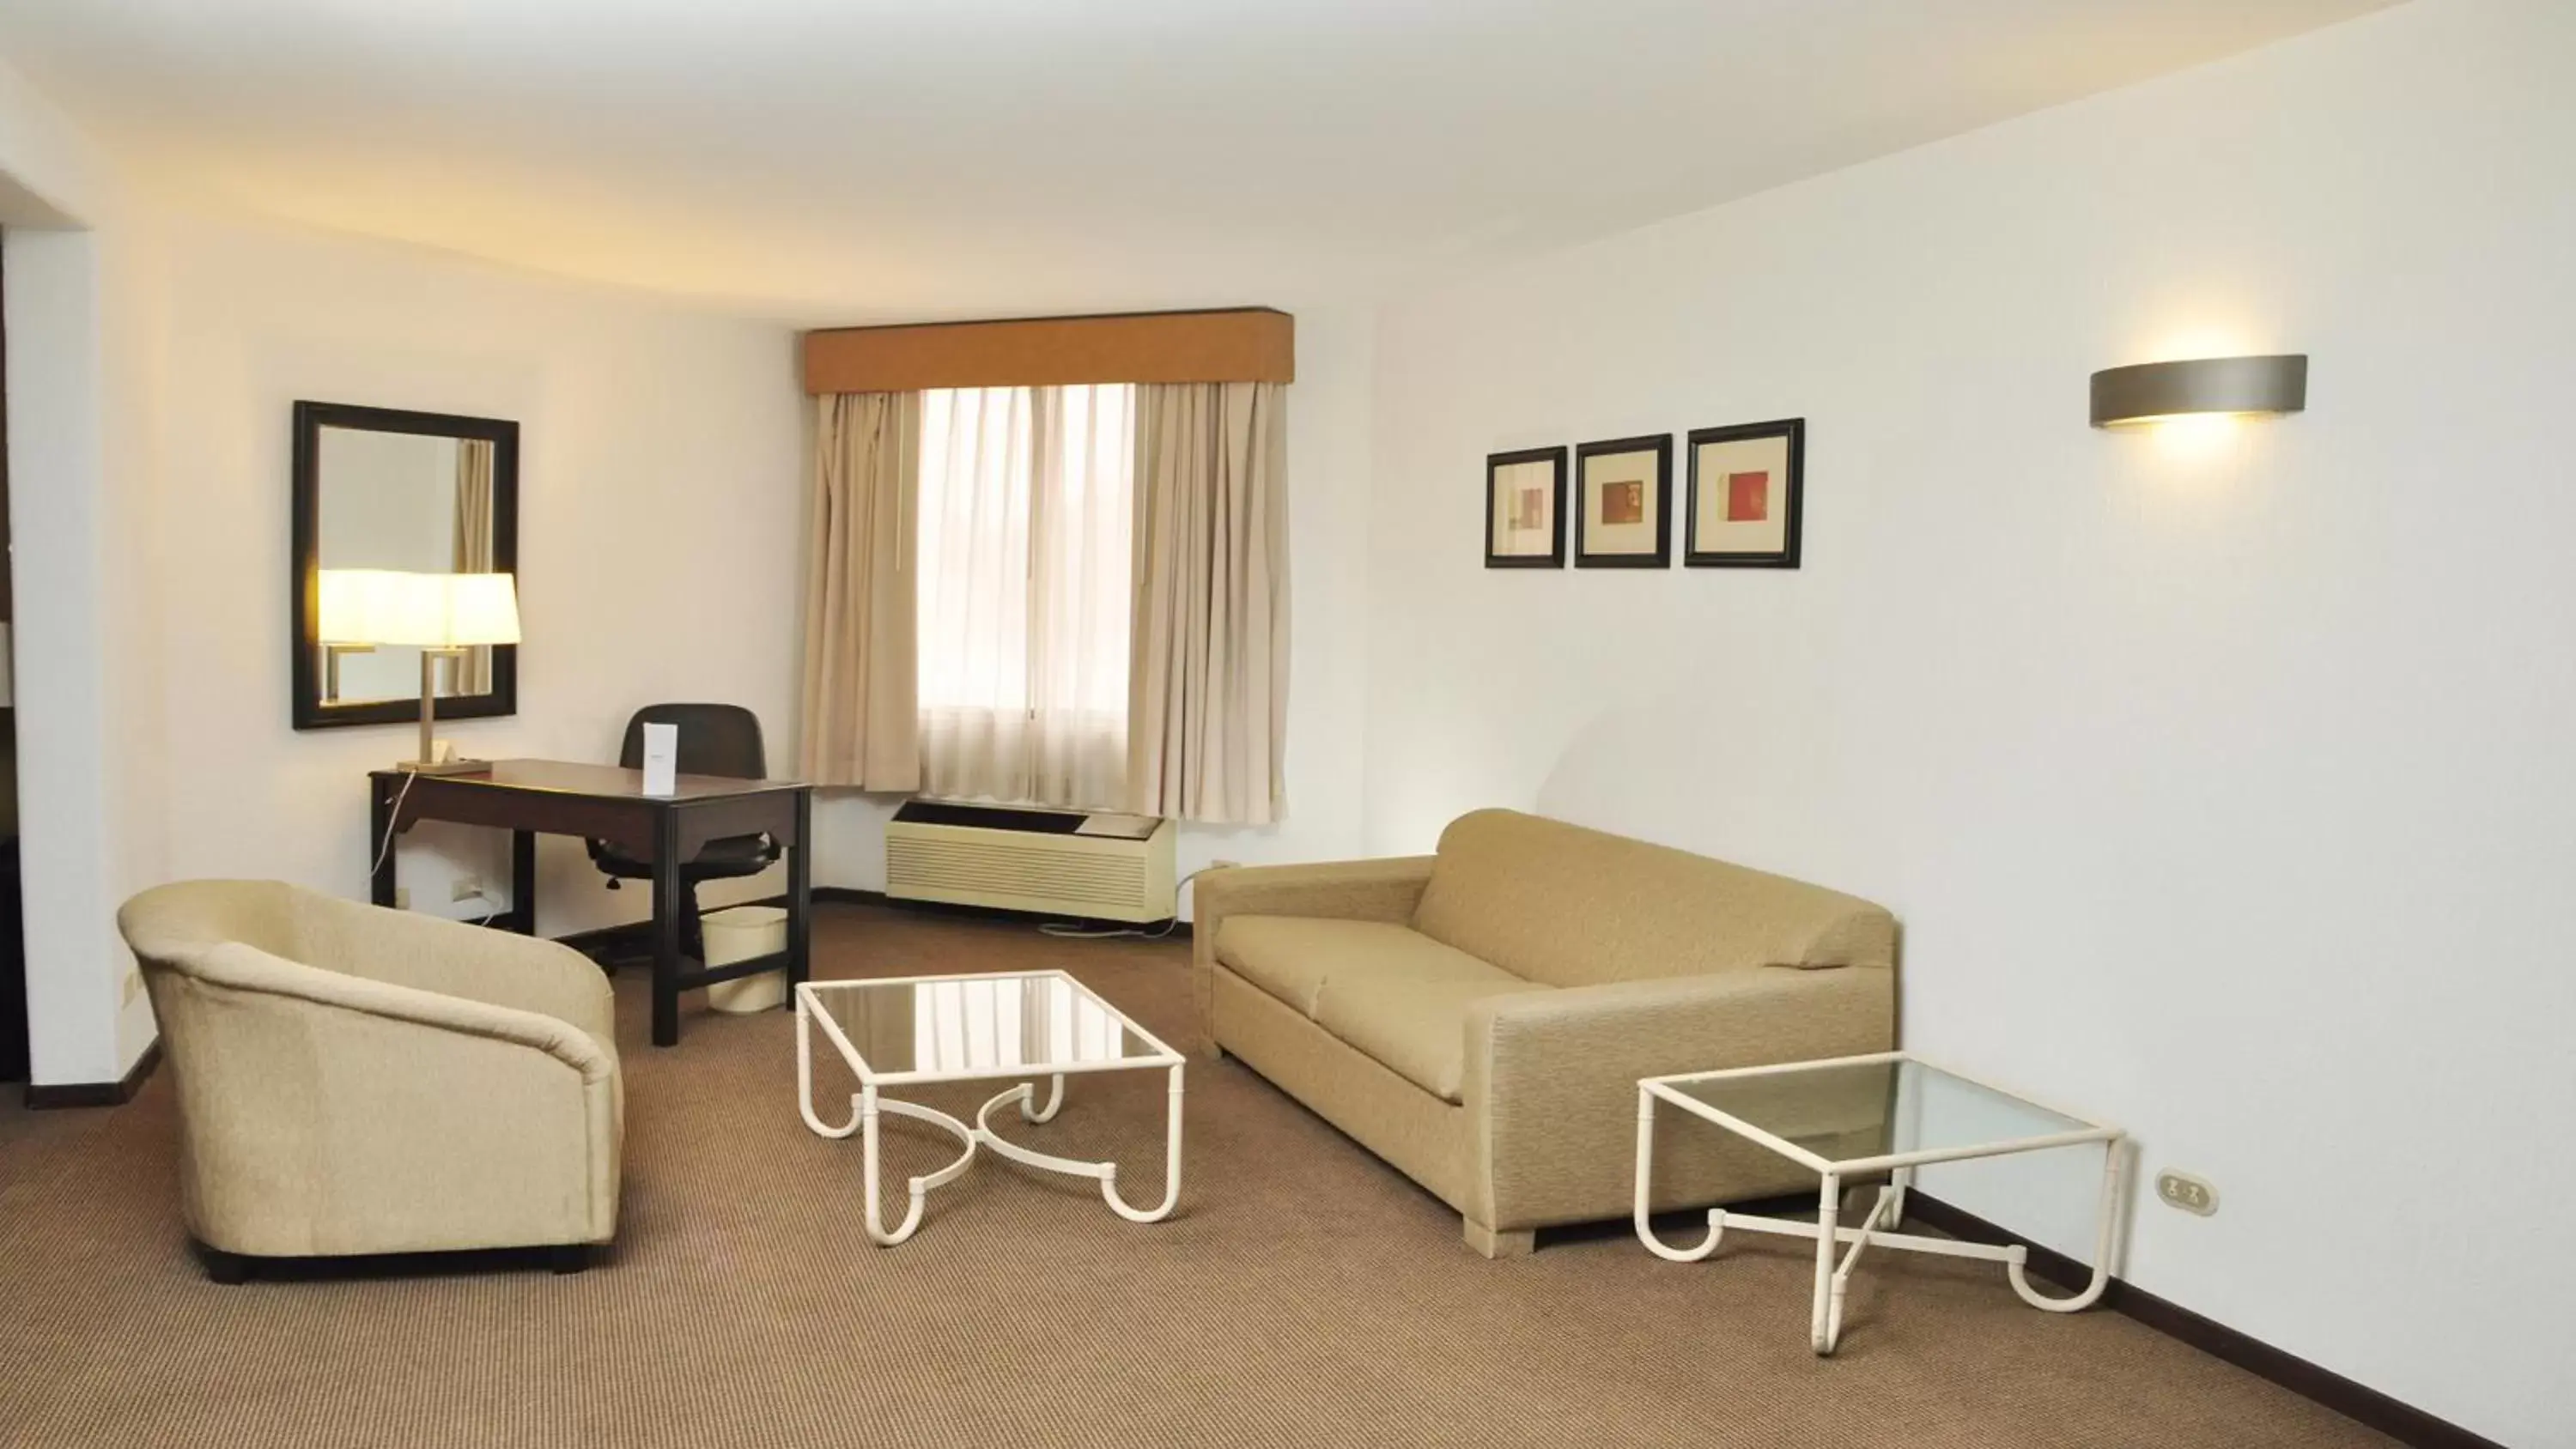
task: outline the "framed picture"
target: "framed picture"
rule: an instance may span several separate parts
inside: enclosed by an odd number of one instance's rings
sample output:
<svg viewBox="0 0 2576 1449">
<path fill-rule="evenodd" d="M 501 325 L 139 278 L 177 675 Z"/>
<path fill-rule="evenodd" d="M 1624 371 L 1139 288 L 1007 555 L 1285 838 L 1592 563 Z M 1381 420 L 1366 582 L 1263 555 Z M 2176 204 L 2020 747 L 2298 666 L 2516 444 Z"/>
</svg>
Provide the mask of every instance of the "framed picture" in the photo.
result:
<svg viewBox="0 0 2576 1449">
<path fill-rule="evenodd" d="M 1583 444 L 1577 451 L 1577 567 L 1666 567 L 1670 563 L 1672 440 L 1668 434 Z"/>
<path fill-rule="evenodd" d="M 1688 567 L 1800 567 L 1804 419 L 1787 420 L 1696 430 L 1688 434 L 1689 461 L 1684 565 Z"/>
<path fill-rule="evenodd" d="M 1487 459 L 1486 567 L 1562 568 L 1565 560 L 1565 508 L 1567 477 L 1567 449 L 1559 447 L 1493 454 Z"/>
</svg>

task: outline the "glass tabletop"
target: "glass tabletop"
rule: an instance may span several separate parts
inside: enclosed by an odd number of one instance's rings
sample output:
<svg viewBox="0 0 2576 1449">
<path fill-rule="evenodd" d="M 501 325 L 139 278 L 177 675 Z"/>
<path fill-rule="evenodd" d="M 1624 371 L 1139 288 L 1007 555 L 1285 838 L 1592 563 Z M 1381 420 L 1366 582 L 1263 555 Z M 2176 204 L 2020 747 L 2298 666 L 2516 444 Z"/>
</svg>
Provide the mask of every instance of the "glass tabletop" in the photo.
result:
<svg viewBox="0 0 2576 1449">
<path fill-rule="evenodd" d="M 1649 1091 L 1701 1116 L 1721 1115 L 1787 1145 L 1818 1169 L 1889 1158 L 1948 1158 L 2025 1150 L 2062 1141 L 2105 1140 L 2119 1130 L 2081 1119 L 1918 1060 L 1902 1056 L 1650 1079 Z"/>
<path fill-rule="evenodd" d="M 1068 974 L 1046 972 L 803 983 L 798 991 L 829 1022 L 826 1031 L 864 1080 L 917 1082 L 1035 1075 L 1178 1063 L 1182 1058 Z"/>
</svg>

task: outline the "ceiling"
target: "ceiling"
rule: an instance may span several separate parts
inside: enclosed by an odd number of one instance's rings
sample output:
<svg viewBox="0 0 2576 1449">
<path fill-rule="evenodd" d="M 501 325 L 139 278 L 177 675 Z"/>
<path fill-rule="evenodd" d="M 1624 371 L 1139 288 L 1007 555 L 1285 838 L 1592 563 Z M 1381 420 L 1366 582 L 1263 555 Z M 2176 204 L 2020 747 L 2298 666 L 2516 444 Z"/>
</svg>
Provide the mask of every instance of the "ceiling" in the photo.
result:
<svg viewBox="0 0 2576 1449">
<path fill-rule="evenodd" d="M 2230 53 L 2381 7 L 2386 0 L 625 0 L 9 0 L 0 7 L 0 54 L 138 169 L 285 219 L 469 253 L 509 264 L 700 297 L 800 324 L 1249 302 L 1294 305 L 1375 292 L 1458 265 L 1638 225 Z"/>
</svg>

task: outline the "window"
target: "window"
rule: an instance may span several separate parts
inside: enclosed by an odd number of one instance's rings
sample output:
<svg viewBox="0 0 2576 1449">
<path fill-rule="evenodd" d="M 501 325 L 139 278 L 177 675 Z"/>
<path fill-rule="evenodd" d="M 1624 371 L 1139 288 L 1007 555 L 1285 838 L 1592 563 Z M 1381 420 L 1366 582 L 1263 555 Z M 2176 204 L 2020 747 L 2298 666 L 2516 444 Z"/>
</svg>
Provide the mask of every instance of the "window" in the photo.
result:
<svg viewBox="0 0 2576 1449">
<path fill-rule="evenodd" d="M 1134 388 L 1120 385 L 933 390 L 922 393 L 917 487 L 918 651 L 924 789 L 935 796 L 1112 808 L 1123 802 L 1126 759 L 1131 573 Z"/>
</svg>

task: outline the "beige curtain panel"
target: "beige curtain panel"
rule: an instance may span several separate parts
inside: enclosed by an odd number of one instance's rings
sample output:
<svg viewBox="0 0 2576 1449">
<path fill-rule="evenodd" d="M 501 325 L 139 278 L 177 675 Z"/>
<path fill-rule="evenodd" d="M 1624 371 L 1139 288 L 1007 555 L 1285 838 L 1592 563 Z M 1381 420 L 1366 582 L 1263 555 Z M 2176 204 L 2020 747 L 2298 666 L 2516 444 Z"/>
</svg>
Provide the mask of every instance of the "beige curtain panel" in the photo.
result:
<svg viewBox="0 0 2576 1449">
<path fill-rule="evenodd" d="M 490 573 L 494 563 L 494 444 L 488 439 L 467 439 L 458 441 L 455 492 L 453 570 L 460 573 Z M 464 651 L 455 661 L 451 694 L 458 696 L 489 694 L 492 687 L 492 647 L 476 645 Z"/>
<path fill-rule="evenodd" d="M 800 773 L 810 783 L 889 791 L 914 791 L 921 783 L 918 712 L 914 506 L 919 439 L 920 396 L 913 393 L 835 394 L 818 399 L 801 714 Z"/>
<path fill-rule="evenodd" d="M 1289 643 L 1284 386 L 1277 383 L 1194 383 L 1139 387 L 1128 773 L 1129 808 L 1140 813 L 1213 823 L 1266 825 L 1284 817 L 1284 755 Z"/>
</svg>

